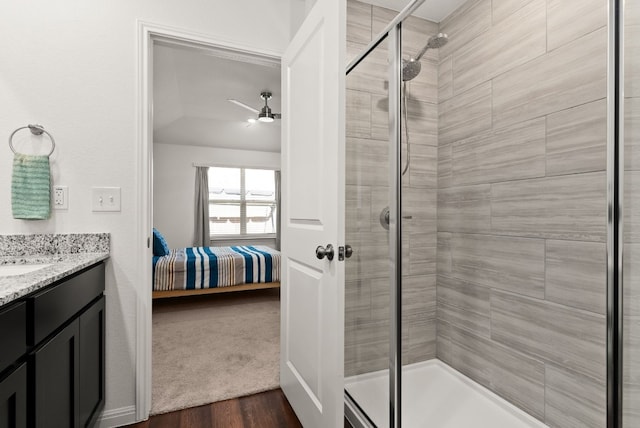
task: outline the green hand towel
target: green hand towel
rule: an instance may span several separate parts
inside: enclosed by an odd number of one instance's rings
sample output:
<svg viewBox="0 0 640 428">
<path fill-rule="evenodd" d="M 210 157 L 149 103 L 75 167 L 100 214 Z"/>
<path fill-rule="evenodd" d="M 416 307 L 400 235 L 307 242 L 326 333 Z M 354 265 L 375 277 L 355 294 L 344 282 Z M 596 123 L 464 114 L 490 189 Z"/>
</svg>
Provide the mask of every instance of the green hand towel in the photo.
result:
<svg viewBox="0 0 640 428">
<path fill-rule="evenodd" d="M 33 220 L 44 219 L 48 219 L 50 215 L 50 169 L 48 156 L 34 155 L 15 154 L 13 163 L 12 186 L 12 209 L 13 217 L 17 219 L 28 219 Z"/>
</svg>

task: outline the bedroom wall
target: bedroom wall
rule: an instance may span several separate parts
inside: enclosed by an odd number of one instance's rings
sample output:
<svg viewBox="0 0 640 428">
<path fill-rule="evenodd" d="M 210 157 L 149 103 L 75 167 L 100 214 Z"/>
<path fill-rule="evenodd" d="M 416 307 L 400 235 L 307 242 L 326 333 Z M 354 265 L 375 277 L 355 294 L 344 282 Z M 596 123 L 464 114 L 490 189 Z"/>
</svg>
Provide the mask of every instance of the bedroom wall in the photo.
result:
<svg viewBox="0 0 640 428">
<path fill-rule="evenodd" d="M 135 241 L 140 214 L 137 193 L 137 112 L 138 20 L 156 23 L 276 53 L 283 51 L 291 36 L 289 19 L 292 0 L 272 0 L 261 2 L 249 0 L 221 1 L 180 0 L 98 1 L 61 0 L 55 2 L 40 0 L 23 1 L 5 0 L 0 3 L 0 101 L 0 134 L 4 142 L 0 147 L 0 233 L 5 234 L 110 232 L 111 236 L 111 258 L 107 264 L 106 283 L 106 389 L 105 426 L 133 422 L 135 418 L 136 311 L 139 294 L 148 292 L 148 287 L 139 280 L 139 243 Z M 69 210 L 55 212 L 47 221 L 25 221 L 12 219 L 10 204 L 10 181 L 12 156 L 5 139 L 13 130 L 28 123 L 41 123 L 55 136 L 57 145 L 52 161 L 53 183 L 69 186 Z M 115 213 L 91 213 L 90 200 L 92 186 L 121 186 L 122 211 Z M 262 31 L 265 22 L 270 23 L 269 31 Z"/>
<path fill-rule="evenodd" d="M 153 160 L 153 181 L 154 185 L 153 206 L 154 227 L 161 231 L 166 238 L 168 243 L 171 248 L 192 246 L 193 236 L 195 177 L 194 163 L 216 166 L 280 168 L 280 153 L 239 150 L 170 144 L 163 144 L 155 143 L 154 147 Z M 244 245 L 248 241 L 217 240 L 214 245 Z M 256 240 L 252 239 L 250 243 L 275 246 L 275 239 Z"/>
</svg>

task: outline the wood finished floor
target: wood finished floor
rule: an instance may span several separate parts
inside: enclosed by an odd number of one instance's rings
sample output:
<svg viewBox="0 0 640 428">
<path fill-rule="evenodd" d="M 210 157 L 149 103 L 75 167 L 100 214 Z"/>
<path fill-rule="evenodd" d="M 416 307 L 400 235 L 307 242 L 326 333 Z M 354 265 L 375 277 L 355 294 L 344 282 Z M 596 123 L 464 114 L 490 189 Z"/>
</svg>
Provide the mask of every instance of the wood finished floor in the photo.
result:
<svg viewBox="0 0 640 428">
<path fill-rule="evenodd" d="M 128 426 L 132 428 L 272 428 L 294 428 L 302 426 L 288 402 L 281 389 L 279 389 L 243 397 L 222 401 L 203 406 L 195 407 L 159 415 L 152 416 L 149 420 Z"/>
</svg>

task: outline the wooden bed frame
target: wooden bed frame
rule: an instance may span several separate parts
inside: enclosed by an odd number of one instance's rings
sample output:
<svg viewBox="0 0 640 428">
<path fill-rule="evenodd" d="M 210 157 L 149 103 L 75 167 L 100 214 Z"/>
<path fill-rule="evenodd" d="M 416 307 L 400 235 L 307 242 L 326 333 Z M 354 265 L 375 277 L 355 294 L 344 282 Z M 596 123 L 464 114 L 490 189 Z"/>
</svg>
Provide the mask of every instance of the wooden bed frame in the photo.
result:
<svg viewBox="0 0 640 428">
<path fill-rule="evenodd" d="M 183 290 L 152 291 L 152 299 L 157 299 L 188 296 L 222 293 L 240 291 L 257 290 L 261 289 L 280 288 L 280 282 L 271 282 L 267 283 L 259 283 L 245 284 L 230 286 L 219 287 L 199 289 Z"/>
</svg>

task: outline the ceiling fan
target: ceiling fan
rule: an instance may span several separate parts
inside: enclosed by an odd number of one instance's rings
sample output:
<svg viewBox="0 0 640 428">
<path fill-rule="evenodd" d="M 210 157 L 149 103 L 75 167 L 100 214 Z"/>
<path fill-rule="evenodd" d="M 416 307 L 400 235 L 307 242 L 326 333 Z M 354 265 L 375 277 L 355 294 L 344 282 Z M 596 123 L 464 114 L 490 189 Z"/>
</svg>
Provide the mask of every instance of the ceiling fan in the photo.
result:
<svg viewBox="0 0 640 428">
<path fill-rule="evenodd" d="M 257 120 L 261 122 L 272 122 L 276 119 L 281 119 L 281 113 L 272 113 L 271 109 L 268 105 L 268 100 L 272 98 L 272 93 L 267 91 L 262 91 L 260 96 L 264 101 L 265 103 L 261 110 L 256 109 L 246 104 L 234 99 L 227 99 L 228 101 L 253 112 L 258 115 Z"/>
</svg>

